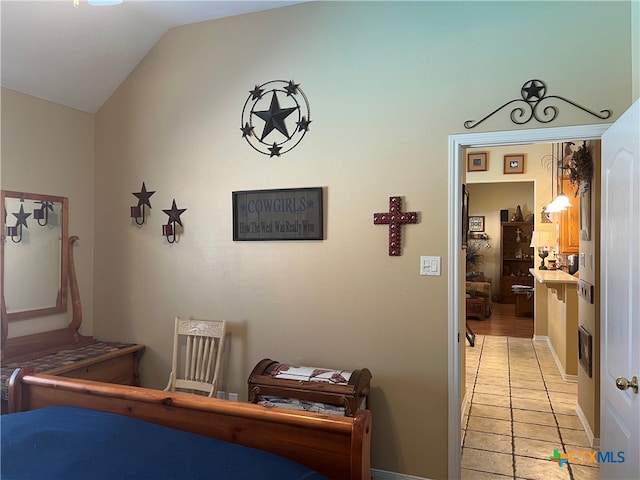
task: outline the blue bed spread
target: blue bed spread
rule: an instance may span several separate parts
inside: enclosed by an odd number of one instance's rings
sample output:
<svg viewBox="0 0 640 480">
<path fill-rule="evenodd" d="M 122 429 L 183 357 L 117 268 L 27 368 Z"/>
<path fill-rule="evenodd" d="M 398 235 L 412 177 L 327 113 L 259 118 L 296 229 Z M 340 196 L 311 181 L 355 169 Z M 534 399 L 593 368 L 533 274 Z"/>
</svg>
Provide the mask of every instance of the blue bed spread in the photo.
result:
<svg viewBox="0 0 640 480">
<path fill-rule="evenodd" d="M 273 454 L 119 415 L 74 407 L 49 407 L 27 412 L 0 416 L 1 442 L 1 456 L 0 471 L 2 480 L 70 480 L 161 479 L 280 480 L 327 480 L 325 477 L 299 464 Z"/>
</svg>

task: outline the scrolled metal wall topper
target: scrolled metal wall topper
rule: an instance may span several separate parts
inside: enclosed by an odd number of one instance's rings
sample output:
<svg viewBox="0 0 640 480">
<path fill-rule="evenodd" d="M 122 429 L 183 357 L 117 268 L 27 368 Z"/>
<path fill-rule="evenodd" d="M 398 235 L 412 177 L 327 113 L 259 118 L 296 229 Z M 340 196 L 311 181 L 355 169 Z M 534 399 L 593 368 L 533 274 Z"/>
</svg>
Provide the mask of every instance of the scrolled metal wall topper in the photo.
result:
<svg viewBox="0 0 640 480">
<path fill-rule="evenodd" d="M 468 129 L 474 128 L 492 116 L 499 111 L 511 104 L 518 102 L 524 102 L 526 106 L 517 106 L 511 111 L 510 116 L 513 123 L 520 125 L 528 123 L 533 118 L 541 123 L 549 123 L 557 118 L 558 112 L 558 108 L 553 105 L 543 106 L 542 112 L 542 116 L 539 116 L 538 107 L 542 101 L 550 99 L 558 99 L 570 104 L 600 119 L 608 119 L 612 114 L 611 110 L 601 110 L 599 114 L 588 109 L 572 101 L 557 95 L 546 95 L 547 86 L 543 81 L 536 79 L 532 79 L 523 84 L 521 91 L 522 99 L 514 99 L 504 104 L 477 122 L 472 120 L 468 120 L 464 122 L 464 127 Z M 529 111 L 525 110 L 528 106 Z"/>
</svg>

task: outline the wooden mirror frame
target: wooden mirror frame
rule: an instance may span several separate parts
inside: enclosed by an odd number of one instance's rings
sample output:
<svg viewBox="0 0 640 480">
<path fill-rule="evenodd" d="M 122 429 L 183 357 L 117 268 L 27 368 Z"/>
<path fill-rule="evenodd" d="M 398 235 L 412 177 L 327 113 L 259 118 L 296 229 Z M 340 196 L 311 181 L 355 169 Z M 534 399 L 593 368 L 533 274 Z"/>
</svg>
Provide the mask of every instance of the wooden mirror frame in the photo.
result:
<svg viewBox="0 0 640 480">
<path fill-rule="evenodd" d="M 3 313 L 8 321 L 39 317 L 49 315 L 67 312 L 68 275 L 69 255 L 68 228 L 68 198 L 66 197 L 2 190 L 0 193 L 0 221 L 2 228 L 0 232 L 0 278 L 2 282 L 2 293 Z M 5 200 L 7 197 L 28 200 L 53 202 L 61 204 L 61 236 L 60 281 L 56 304 L 49 307 L 39 308 L 14 312 L 6 312 L 6 305 L 4 301 L 4 287 L 5 283 L 4 279 L 5 275 L 4 268 L 4 254 L 6 237 L 5 212 L 6 204 Z"/>
</svg>

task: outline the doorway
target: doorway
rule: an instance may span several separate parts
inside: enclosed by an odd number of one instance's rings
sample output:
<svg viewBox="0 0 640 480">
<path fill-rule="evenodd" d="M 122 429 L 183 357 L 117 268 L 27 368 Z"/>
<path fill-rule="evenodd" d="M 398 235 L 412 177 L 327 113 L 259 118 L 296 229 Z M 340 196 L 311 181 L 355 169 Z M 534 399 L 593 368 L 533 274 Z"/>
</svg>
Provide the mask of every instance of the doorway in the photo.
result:
<svg viewBox="0 0 640 480">
<path fill-rule="evenodd" d="M 462 260 L 461 249 L 462 235 L 459 216 L 462 208 L 463 149 L 467 148 L 518 145 L 530 143 L 550 143 L 568 141 L 578 138 L 585 140 L 600 140 L 604 132 L 609 128 L 609 124 L 590 125 L 509 131 L 453 135 L 449 137 L 449 201 L 448 205 L 449 227 L 448 296 L 449 300 L 448 335 L 449 348 L 448 367 L 449 386 L 448 391 L 449 404 L 448 415 L 448 469 L 450 478 L 460 478 L 461 444 L 461 369 L 464 344 L 459 339 L 465 340 L 459 334 L 463 327 L 462 304 Z"/>
<path fill-rule="evenodd" d="M 505 227 L 501 216 L 515 216 L 519 206 L 526 224 L 533 223 L 536 216 L 536 198 L 546 199 L 550 181 L 544 182 L 544 191 L 535 190 L 543 174 L 548 181 L 548 163 L 539 159 L 547 156 L 546 151 L 552 149 L 548 143 L 533 147 L 528 146 L 518 147 L 517 151 L 525 154 L 527 158 L 526 175 L 502 175 L 502 154 L 494 149 L 487 149 L 487 157 L 491 157 L 492 169 L 489 173 L 490 178 L 483 172 L 477 174 L 467 173 L 465 183 L 469 193 L 468 206 L 470 219 L 481 218 L 480 225 L 471 225 L 466 250 L 467 272 L 465 291 L 475 300 L 467 300 L 467 324 L 476 335 L 491 335 L 533 338 L 533 319 L 530 308 L 517 310 L 515 295 L 503 295 L 503 291 L 510 290 L 512 284 L 530 283 L 529 268 L 534 266 L 535 259 L 528 252 L 530 238 L 525 231 L 518 247 L 524 247 L 524 258 L 520 260 L 505 257 L 503 234 L 521 231 L 517 224 L 511 223 L 511 227 Z M 485 316 L 469 310 L 470 302 L 486 302 Z M 530 296 L 527 304 L 533 303 Z"/>
</svg>

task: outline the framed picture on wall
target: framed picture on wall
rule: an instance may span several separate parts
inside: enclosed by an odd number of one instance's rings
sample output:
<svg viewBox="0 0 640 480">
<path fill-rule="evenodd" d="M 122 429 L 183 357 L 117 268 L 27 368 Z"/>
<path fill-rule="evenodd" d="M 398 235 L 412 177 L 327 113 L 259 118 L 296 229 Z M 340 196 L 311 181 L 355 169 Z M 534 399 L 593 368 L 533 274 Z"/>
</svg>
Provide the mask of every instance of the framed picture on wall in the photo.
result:
<svg viewBox="0 0 640 480">
<path fill-rule="evenodd" d="M 264 241 L 287 240 L 323 240 L 323 187 L 296 188 L 244 191 L 232 191 L 233 233 L 233 241 Z"/>
<path fill-rule="evenodd" d="M 525 154 L 511 154 L 504 156 L 504 174 L 520 174 L 524 173 Z"/>
<path fill-rule="evenodd" d="M 484 232 L 485 226 L 484 228 L 485 218 L 484 216 L 470 216 L 469 219 L 469 232 Z"/>
<path fill-rule="evenodd" d="M 480 171 L 487 171 L 487 152 L 475 152 L 473 153 L 467 153 L 467 172 Z"/>
<path fill-rule="evenodd" d="M 578 353 L 579 357 L 579 362 L 582 367 L 588 375 L 590 377 L 592 377 L 592 337 L 590 333 L 583 327 L 579 325 L 578 334 L 578 345 L 579 349 Z"/>
</svg>

